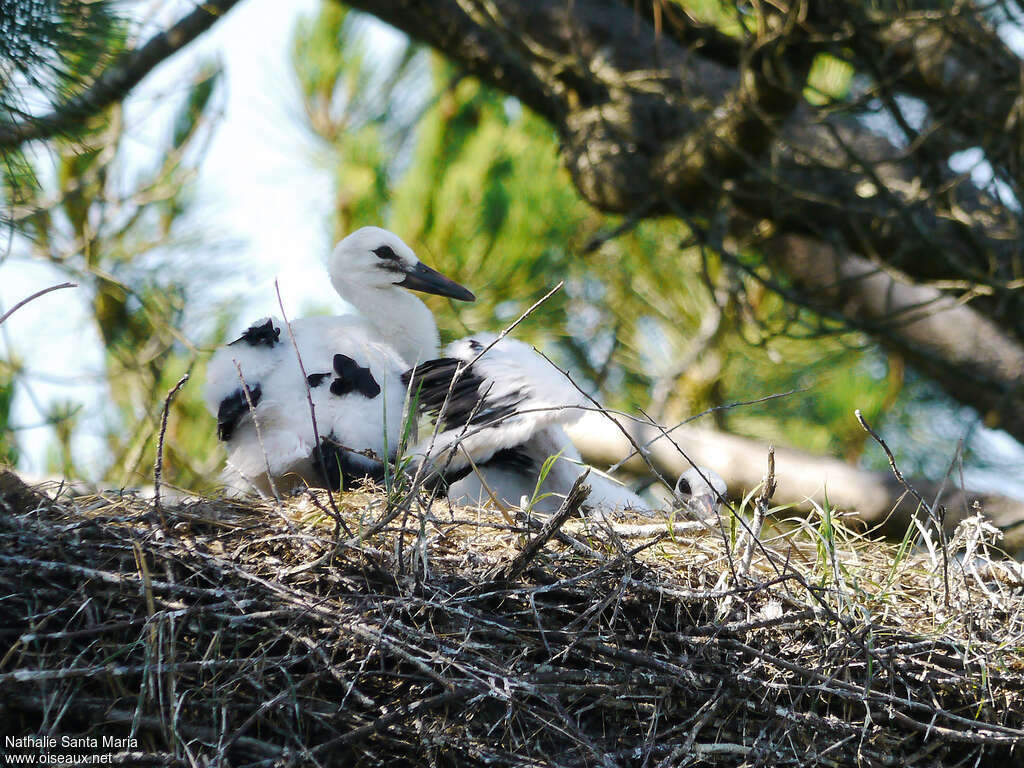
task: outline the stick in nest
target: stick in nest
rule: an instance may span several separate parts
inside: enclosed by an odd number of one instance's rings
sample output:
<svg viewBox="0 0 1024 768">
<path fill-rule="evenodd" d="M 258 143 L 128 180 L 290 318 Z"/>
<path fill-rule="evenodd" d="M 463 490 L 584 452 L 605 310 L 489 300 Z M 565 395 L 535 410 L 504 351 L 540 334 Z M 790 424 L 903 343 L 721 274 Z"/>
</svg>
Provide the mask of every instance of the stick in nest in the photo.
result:
<svg viewBox="0 0 1024 768">
<path fill-rule="evenodd" d="M 755 501 L 754 512 L 754 517 L 749 530 L 747 542 L 743 556 L 739 575 L 744 578 L 748 575 L 754 551 L 767 514 L 768 507 L 774 494 L 776 487 L 774 446 L 770 444 L 768 448 L 768 464 L 761 491 Z"/>
<path fill-rule="evenodd" d="M 833 599 L 815 570 L 747 582 L 722 592 L 709 589 L 721 543 L 712 535 L 633 560 L 651 541 L 615 555 L 547 548 L 568 535 L 550 518 L 531 524 L 522 548 L 502 561 L 522 569 L 515 581 L 478 585 L 490 572 L 489 554 L 499 542 L 462 523 L 445 531 L 430 569 L 413 586 L 395 577 L 390 544 L 403 530 L 358 543 L 323 576 L 286 568 L 335 546 L 318 522 L 289 533 L 278 520 L 265 521 L 262 507 L 225 506 L 232 527 L 195 525 L 155 537 L 138 522 L 147 500 L 127 498 L 102 506 L 51 504 L 24 515 L 0 515 L 0 579 L 29 581 L 0 604 L 0 623 L 14 641 L 2 662 L 4 703 L 13 715 L 35 723 L 62 707 L 72 707 L 89 735 L 141 733 L 154 753 L 187 741 L 198 762 L 258 765 L 284 761 L 346 765 L 361 754 L 368 768 L 427 763 L 441 749 L 465 763 L 481 752 L 495 768 L 539 764 L 602 764 L 632 764 L 648 753 L 650 766 L 672 766 L 691 753 L 730 765 L 767 756 L 781 767 L 806 764 L 811 754 L 837 765 L 964 766 L 1013 764 L 1024 742 L 1024 668 L 1017 661 L 1022 619 L 1019 587 L 946 618 L 934 615 L 921 590 L 940 589 L 935 573 L 903 568 L 878 611 L 847 640 L 818 601 Z M 855 572 L 880 583 L 891 574 L 890 548 L 856 538 Z M 746 603 L 742 620 L 717 625 L 707 617 L 728 594 Z M 161 687 L 172 673 L 178 690 L 190 689 L 189 706 L 175 710 L 175 689 Z M 841 583 L 850 598 L 872 609 L 876 596 Z M 138 708 L 116 709 L 128 694 L 140 702 Z M 154 629 L 166 646 L 146 647 Z M 871 657 L 856 640 L 867 632 Z M 582 535 L 604 540 L 587 525 Z M 110 649 L 123 650 L 111 665 Z"/>
<path fill-rule="evenodd" d="M 162 475 L 163 451 L 170 406 L 171 402 L 178 392 L 190 378 L 189 373 L 185 373 L 167 395 L 164 403 L 158 440 L 156 457 L 154 469 L 154 509 L 160 517 L 163 525 L 162 514 L 160 504 L 160 488 Z"/>
<path fill-rule="evenodd" d="M 590 492 L 590 486 L 584 484 L 589 474 L 588 469 L 577 478 L 559 509 L 544 525 L 538 534 L 532 539 L 525 546 L 507 566 L 499 567 L 493 574 L 494 580 L 511 581 L 520 575 L 548 541 L 553 537 L 570 517 L 579 515 L 580 509 Z"/>
<path fill-rule="evenodd" d="M 515 522 L 511 515 L 512 509 L 500 499 L 487 482 L 484 474 L 480 471 L 469 452 L 460 441 L 459 447 L 462 451 L 469 465 L 484 489 L 495 506 L 509 525 L 514 526 Z"/>
<path fill-rule="evenodd" d="M 895 462 L 893 453 L 885 442 L 865 420 L 860 409 L 855 409 L 855 416 L 860 424 L 880 446 L 885 453 L 892 472 L 901 485 L 916 498 L 920 505 L 927 513 L 936 531 L 937 537 L 942 545 L 944 586 L 944 599 L 947 606 L 949 602 L 948 555 L 943 527 L 944 509 L 941 515 L 936 514 L 932 507 L 914 487 L 907 481 Z"/>
</svg>

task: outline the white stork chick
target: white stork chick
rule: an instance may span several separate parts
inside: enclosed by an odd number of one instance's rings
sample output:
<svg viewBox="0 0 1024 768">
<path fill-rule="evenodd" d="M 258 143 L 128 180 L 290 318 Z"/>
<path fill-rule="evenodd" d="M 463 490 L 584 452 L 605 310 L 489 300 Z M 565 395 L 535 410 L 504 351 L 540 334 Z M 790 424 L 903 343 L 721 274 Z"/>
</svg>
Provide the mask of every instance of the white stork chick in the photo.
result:
<svg viewBox="0 0 1024 768">
<path fill-rule="evenodd" d="M 721 476 L 709 468 L 698 465 L 685 470 L 679 477 L 674 488 L 675 499 L 698 518 L 707 518 L 719 515 L 727 497 L 727 484 Z"/>
<path fill-rule="evenodd" d="M 438 355 L 438 333 L 431 311 L 407 288 L 472 302 L 475 297 L 468 290 L 420 262 L 411 249 L 394 234 L 380 228 L 368 227 L 355 231 L 337 244 L 328 261 L 328 274 L 336 291 L 362 314 L 297 319 L 291 323 L 294 347 L 286 326 L 275 318 L 266 318 L 250 326 L 240 337 L 215 353 L 208 366 L 205 398 L 208 409 L 218 418 L 218 437 L 227 445 L 229 470 L 241 476 L 265 496 L 272 489 L 267 470 L 281 491 L 302 484 L 339 488 L 354 478 L 382 475 L 383 465 L 364 454 L 384 459 L 397 448 L 406 391 L 401 375 L 412 364 Z M 315 439 L 307 398 L 307 385 L 315 407 L 320 444 Z M 305 371 L 305 378 L 296 355 L 296 345 Z"/>
<path fill-rule="evenodd" d="M 523 342 L 484 333 L 448 345 L 445 357 L 422 364 L 405 374 L 402 380 L 410 382 L 421 408 L 439 420 L 438 431 L 413 451 L 414 456 L 427 462 L 449 482 L 448 497 L 453 503 L 480 504 L 494 498 L 503 506 L 519 506 L 523 498 L 535 499 L 533 508 L 548 513 L 557 509 L 577 478 L 588 468 L 561 426 L 575 422 L 589 403 L 563 374 Z M 638 495 L 593 468 L 587 481 L 592 489 L 585 506 L 598 513 L 624 509 L 650 510 L 650 505 Z M 724 481 L 708 469 L 683 473 L 676 488 L 680 498 L 714 499 L 713 508 L 725 490 Z M 556 455 L 543 480 L 538 483 L 545 461 Z"/>
</svg>

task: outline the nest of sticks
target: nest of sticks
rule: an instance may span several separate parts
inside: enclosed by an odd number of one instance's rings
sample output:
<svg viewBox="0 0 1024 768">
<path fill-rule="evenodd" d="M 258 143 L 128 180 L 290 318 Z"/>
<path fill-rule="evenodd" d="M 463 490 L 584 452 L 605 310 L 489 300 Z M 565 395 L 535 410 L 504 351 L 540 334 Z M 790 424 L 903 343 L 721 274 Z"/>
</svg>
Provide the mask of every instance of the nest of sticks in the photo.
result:
<svg viewBox="0 0 1024 768">
<path fill-rule="evenodd" d="M 593 766 L 769 765 L 774 766 L 1017 766 L 1024 761 L 1024 587 L 1019 566 L 989 556 L 990 532 L 979 517 L 965 523 L 950 541 L 932 541 L 925 525 L 899 547 L 863 540 L 831 517 L 750 531 L 730 515 L 719 525 L 648 519 L 595 520 L 577 516 L 581 487 L 553 519 L 503 515 L 367 491 L 336 496 L 335 510 L 325 493 L 308 492 L 278 503 L 194 499 L 155 507 L 152 501 L 114 493 L 57 499 L 9 485 L 0 495 L 0 729 L 5 736 L 123 739 L 102 751 L 108 764 L 269 766 L 396 765 Z"/>
</svg>

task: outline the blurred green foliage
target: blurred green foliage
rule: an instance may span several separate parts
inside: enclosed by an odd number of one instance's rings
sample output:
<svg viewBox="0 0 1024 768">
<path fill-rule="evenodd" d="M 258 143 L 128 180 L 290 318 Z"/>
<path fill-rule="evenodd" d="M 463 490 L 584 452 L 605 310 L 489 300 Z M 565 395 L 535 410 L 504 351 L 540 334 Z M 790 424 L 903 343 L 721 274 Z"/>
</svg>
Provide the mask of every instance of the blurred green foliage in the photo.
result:
<svg viewBox="0 0 1024 768">
<path fill-rule="evenodd" d="M 5 463 L 13 465 L 17 463 L 19 454 L 13 436 L 11 417 L 11 411 L 14 395 L 13 383 L 10 375 L 0 375 L 0 464 Z"/>
<path fill-rule="evenodd" d="M 6 0 L 0 8 L 0 121 L 19 122 L 41 114 L 85 88 L 102 70 L 111 58 L 123 50 L 127 32 L 118 4 L 107 0 L 96 0 L 84 3 L 79 0 L 46 0 L 42 1 Z"/>
</svg>

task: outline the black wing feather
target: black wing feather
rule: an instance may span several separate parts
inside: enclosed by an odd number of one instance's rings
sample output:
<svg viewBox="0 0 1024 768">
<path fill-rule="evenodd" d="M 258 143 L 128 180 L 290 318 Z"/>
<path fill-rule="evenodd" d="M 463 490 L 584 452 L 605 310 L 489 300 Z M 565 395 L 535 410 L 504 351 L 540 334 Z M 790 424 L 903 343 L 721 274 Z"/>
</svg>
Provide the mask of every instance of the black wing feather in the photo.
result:
<svg viewBox="0 0 1024 768">
<path fill-rule="evenodd" d="M 438 358 L 421 364 L 403 374 L 402 381 L 407 386 L 411 385 L 412 391 L 419 394 L 419 403 L 422 410 L 436 418 L 447 399 L 442 428 L 447 430 L 466 426 L 498 422 L 514 414 L 526 397 L 521 390 L 498 398 L 489 397 L 490 386 L 487 380 L 476 373 L 473 366 L 465 369 L 453 387 L 452 383 L 461 360 L 457 358 Z"/>
<path fill-rule="evenodd" d="M 325 379 L 332 375 L 329 373 L 313 373 L 315 374 L 310 374 L 306 377 L 308 385 L 312 388 L 319 387 Z"/>
<path fill-rule="evenodd" d="M 329 437 L 322 440 L 311 454 L 310 458 L 313 466 L 324 486 L 332 490 L 347 490 L 368 479 L 383 485 L 385 478 L 385 466 L 383 462 L 346 448 Z"/>
<path fill-rule="evenodd" d="M 228 346 L 244 342 L 251 346 L 257 346 L 264 345 L 272 348 L 279 340 L 281 330 L 273 325 L 272 320 L 268 318 L 264 323 L 257 323 L 250 326 L 239 338 L 234 341 L 229 343 Z"/>
<path fill-rule="evenodd" d="M 218 439 L 225 442 L 231 439 L 239 421 L 249 411 L 249 405 L 244 392 L 241 388 L 237 388 L 231 395 L 221 401 L 218 408 Z M 259 404 L 262 393 L 260 385 L 256 384 L 250 388 L 250 393 L 253 409 Z"/>
<path fill-rule="evenodd" d="M 497 468 L 529 474 L 536 474 L 539 470 L 537 463 L 528 453 L 517 446 L 500 450 L 494 453 L 492 457 L 479 466 L 484 467 Z"/>
<path fill-rule="evenodd" d="M 331 393 L 337 396 L 341 396 L 354 392 L 358 392 L 368 399 L 373 399 L 379 395 L 380 387 L 368 367 L 360 366 L 354 359 L 342 354 L 335 354 L 333 361 L 334 368 L 337 376 L 332 382 L 330 388 Z"/>
</svg>

